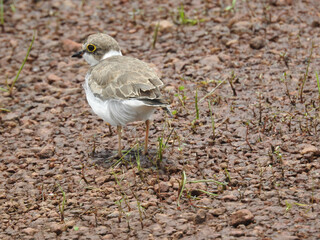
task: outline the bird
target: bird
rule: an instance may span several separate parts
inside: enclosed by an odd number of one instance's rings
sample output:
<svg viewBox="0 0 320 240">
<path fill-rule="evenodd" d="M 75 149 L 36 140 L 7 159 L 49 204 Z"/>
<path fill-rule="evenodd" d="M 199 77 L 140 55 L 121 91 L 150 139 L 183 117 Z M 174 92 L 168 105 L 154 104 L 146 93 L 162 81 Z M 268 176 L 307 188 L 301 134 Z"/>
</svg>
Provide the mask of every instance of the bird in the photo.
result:
<svg viewBox="0 0 320 240">
<path fill-rule="evenodd" d="M 146 126 L 145 141 L 143 155 L 148 154 L 148 143 L 150 124 L 151 118 L 155 110 L 160 107 L 164 109 L 172 116 L 169 105 L 162 97 L 161 90 L 164 84 L 155 71 L 150 65 L 136 58 L 128 56 L 123 56 L 119 44 L 114 38 L 107 34 L 103 33 L 96 33 L 88 36 L 80 51 L 72 55 L 72 57 L 80 58 L 84 58 L 90 67 L 85 77 L 85 81 L 83 85 L 85 92 L 87 101 L 95 114 L 111 125 L 117 127 L 118 141 L 118 157 L 122 157 L 122 149 L 121 140 L 123 127 L 131 122 L 144 121 Z"/>
</svg>

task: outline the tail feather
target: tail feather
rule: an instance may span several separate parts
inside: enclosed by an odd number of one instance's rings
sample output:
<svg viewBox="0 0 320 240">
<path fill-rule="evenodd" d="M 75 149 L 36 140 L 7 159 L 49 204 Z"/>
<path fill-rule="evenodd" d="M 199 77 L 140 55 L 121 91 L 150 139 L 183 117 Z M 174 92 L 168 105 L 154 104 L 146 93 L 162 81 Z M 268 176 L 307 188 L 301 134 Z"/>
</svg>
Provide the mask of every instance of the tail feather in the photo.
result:
<svg viewBox="0 0 320 240">
<path fill-rule="evenodd" d="M 138 99 L 147 105 L 152 106 L 157 106 L 162 108 L 168 113 L 170 117 L 173 117 L 173 115 L 170 109 L 169 104 L 162 99 Z"/>
</svg>

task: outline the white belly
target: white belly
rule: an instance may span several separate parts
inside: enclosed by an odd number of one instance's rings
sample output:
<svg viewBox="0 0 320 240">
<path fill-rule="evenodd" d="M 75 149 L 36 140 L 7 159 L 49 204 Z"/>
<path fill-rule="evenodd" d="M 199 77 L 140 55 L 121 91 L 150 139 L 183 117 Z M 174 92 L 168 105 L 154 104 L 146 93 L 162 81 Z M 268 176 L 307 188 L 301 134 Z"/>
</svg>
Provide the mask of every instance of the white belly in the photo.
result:
<svg viewBox="0 0 320 240">
<path fill-rule="evenodd" d="M 155 107 L 147 105 L 141 101 L 136 99 L 129 99 L 125 100 L 117 99 L 111 99 L 104 101 L 94 96 L 90 89 L 86 79 L 84 86 L 85 91 L 87 100 L 93 111 L 100 117 L 105 121 L 111 125 L 116 126 L 123 126 L 130 122 L 141 121 L 145 121 L 151 118 L 151 115 L 155 112 Z"/>
</svg>

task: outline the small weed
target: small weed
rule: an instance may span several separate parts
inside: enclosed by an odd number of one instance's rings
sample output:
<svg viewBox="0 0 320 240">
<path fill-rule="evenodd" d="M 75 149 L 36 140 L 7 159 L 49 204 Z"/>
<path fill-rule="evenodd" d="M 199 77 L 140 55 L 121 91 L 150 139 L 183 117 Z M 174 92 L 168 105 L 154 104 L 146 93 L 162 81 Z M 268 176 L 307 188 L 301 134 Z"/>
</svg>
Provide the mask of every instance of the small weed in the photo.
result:
<svg viewBox="0 0 320 240">
<path fill-rule="evenodd" d="M 284 62 L 287 68 L 289 69 L 289 58 L 286 52 L 282 52 L 278 55 L 280 55 L 280 57 Z"/>
<path fill-rule="evenodd" d="M 181 182 L 179 182 L 179 186 L 177 204 L 179 211 L 180 209 L 180 200 L 182 195 L 185 190 L 186 190 L 188 196 L 190 196 L 188 189 L 187 191 L 185 187 L 185 185 L 188 183 L 214 183 L 218 185 L 226 186 L 227 184 L 228 183 L 223 183 L 212 179 L 208 179 L 196 180 L 187 181 L 187 177 L 185 171 L 183 171 L 182 174 Z M 217 194 L 211 193 L 207 191 L 201 189 L 197 189 L 197 191 L 204 193 L 210 196 L 217 196 Z"/>
<path fill-rule="evenodd" d="M 60 218 L 63 223 L 65 217 L 64 215 L 64 211 L 66 203 L 66 195 L 64 191 L 60 185 L 61 184 L 58 184 L 59 188 L 62 193 L 63 199 L 62 198 L 62 203 L 60 204 L 59 202 L 59 206 Z"/>
<path fill-rule="evenodd" d="M 3 27 L 4 24 L 4 7 L 3 0 L 0 0 L 0 22 Z"/>
<path fill-rule="evenodd" d="M 196 115 L 196 119 L 199 120 L 199 115 L 198 100 L 198 89 L 196 89 L 195 99 L 195 103 Z"/>
<path fill-rule="evenodd" d="M 180 208 L 180 201 L 183 191 L 184 193 L 185 185 L 187 180 L 185 171 L 183 171 L 182 174 L 181 184 L 180 182 L 179 185 L 178 195 L 177 204 L 179 210 Z"/>
<path fill-rule="evenodd" d="M 235 5 L 236 7 L 236 0 L 233 0 L 231 5 L 228 6 L 223 10 L 227 12 L 233 11 L 234 13 L 236 10 Z"/>
<path fill-rule="evenodd" d="M 78 226 L 74 226 L 73 228 L 76 232 L 77 230 L 78 232 L 79 228 Z"/>
<path fill-rule="evenodd" d="M 211 104 L 210 100 L 208 100 L 208 104 L 210 115 L 211 120 L 212 132 L 213 139 L 215 139 L 216 134 L 215 133 L 215 122 L 214 115 L 212 111 Z"/>
<path fill-rule="evenodd" d="M 193 19 L 187 18 L 184 10 L 184 6 L 182 4 L 178 9 L 178 22 L 182 25 L 188 25 L 186 24 L 195 25 L 199 23 L 199 22 L 203 22 L 205 20 L 203 19 L 197 20 L 199 19 Z"/>
<path fill-rule="evenodd" d="M 226 168 L 225 170 L 225 175 L 228 182 L 229 183 L 231 183 L 231 176 L 228 170 Z"/>
<path fill-rule="evenodd" d="M 311 61 L 312 56 L 314 47 L 314 42 L 312 42 L 312 44 L 309 57 L 308 60 L 307 66 L 306 69 L 303 80 L 301 84 L 300 91 L 300 100 L 302 104 L 303 102 L 303 92 L 304 86 L 308 77 L 309 69 L 309 68 Z"/>
<path fill-rule="evenodd" d="M 15 78 L 11 84 L 12 85 L 5 84 L 7 85 L 6 87 L 8 88 L 4 89 L 6 88 L 0 88 L 1 91 L 9 92 L 10 96 L 13 97 L 13 89 L 16 83 L 23 68 L 26 62 L 30 52 L 36 36 L 36 31 L 34 31 L 32 40 L 27 52 L 27 53 L 23 61 L 21 66 L 20 67 L 20 68 L 17 73 Z"/>
<path fill-rule="evenodd" d="M 116 168 L 128 154 L 138 145 L 138 144 L 139 143 L 135 144 L 132 148 L 127 151 L 126 152 L 125 154 L 112 165 L 112 168 Z"/>
<path fill-rule="evenodd" d="M 154 49 L 155 48 L 158 36 L 159 28 L 160 25 L 159 22 L 158 22 L 155 27 L 154 33 L 153 36 L 152 49 Z"/>
<path fill-rule="evenodd" d="M 196 125 L 197 120 L 199 120 L 199 114 L 198 99 L 198 89 L 196 89 L 195 100 L 195 104 L 196 114 L 195 118 L 191 123 L 191 127 L 194 131 L 196 127 Z"/>
<path fill-rule="evenodd" d="M 287 74 L 285 71 L 283 74 L 283 78 L 279 78 L 281 79 L 279 80 L 285 84 L 286 91 L 286 95 L 287 95 L 289 99 L 291 104 L 294 106 L 295 104 L 295 100 L 291 98 L 291 97 L 288 86 L 287 78 Z M 291 79 L 291 75 L 289 75 L 290 77 Z"/>
<path fill-rule="evenodd" d="M 208 97 L 212 95 L 221 85 L 227 81 L 227 79 L 223 79 L 225 80 L 220 81 L 218 85 L 212 90 L 198 101 L 199 103 L 206 99 Z"/>
<path fill-rule="evenodd" d="M 163 159 L 163 150 L 166 149 L 167 145 L 174 130 L 174 127 L 170 132 L 165 142 L 163 142 L 163 136 L 158 138 L 159 147 L 158 148 L 158 156 L 157 165 L 159 166 Z"/>
<path fill-rule="evenodd" d="M 294 205 L 301 207 L 308 207 L 308 209 L 306 211 L 308 212 L 310 210 L 310 206 L 308 204 L 304 204 L 295 202 L 291 203 L 285 200 L 285 204 L 286 208 L 285 211 L 288 212 L 291 210 Z"/>
<path fill-rule="evenodd" d="M 178 97 L 180 101 L 182 106 L 185 107 L 185 102 L 187 98 L 186 94 L 185 93 L 185 88 L 183 85 L 179 86 L 178 91 L 178 93 L 174 95 Z"/>
<path fill-rule="evenodd" d="M 139 148 L 139 144 L 137 144 L 137 150 L 135 154 L 135 156 L 138 172 L 140 172 L 142 170 L 141 165 L 140 159 Z"/>
<path fill-rule="evenodd" d="M 319 72 L 315 72 L 316 76 L 317 84 L 319 96 L 319 100 L 320 98 L 320 83 L 318 73 Z"/>
<path fill-rule="evenodd" d="M 230 85 L 233 92 L 233 96 L 237 96 L 236 90 L 235 89 L 233 83 L 236 78 L 236 76 L 234 72 L 234 71 L 231 72 L 231 76 L 232 77 L 228 78 L 228 81 Z"/>
</svg>

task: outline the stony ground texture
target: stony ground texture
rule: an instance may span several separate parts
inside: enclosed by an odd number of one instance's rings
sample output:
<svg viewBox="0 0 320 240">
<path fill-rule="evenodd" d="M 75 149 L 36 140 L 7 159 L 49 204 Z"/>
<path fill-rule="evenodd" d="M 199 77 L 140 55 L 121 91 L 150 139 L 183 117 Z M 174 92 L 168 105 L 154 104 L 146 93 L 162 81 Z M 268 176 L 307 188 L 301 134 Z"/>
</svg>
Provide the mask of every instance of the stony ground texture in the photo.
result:
<svg viewBox="0 0 320 240">
<path fill-rule="evenodd" d="M 4 24 L 1 29 L 0 44 L 1 88 L 12 82 L 26 54 L 34 29 L 38 32 L 30 56 L 11 94 L 0 91 L 0 107 L 11 111 L 0 111 L 0 239 L 228 239 L 320 239 L 320 170 L 319 111 L 320 101 L 315 72 L 320 70 L 319 46 L 320 8 L 317 0 L 259 0 L 237 1 L 233 8 L 230 0 L 156 1 L 61 1 L 4 1 Z M 122 142 L 129 154 L 120 161 L 110 158 L 117 148 L 117 136 L 114 128 L 110 134 L 108 127 L 92 113 L 86 101 L 82 85 L 88 66 L 83 60 L 71 58 L 88 34 L 104 31 L 116 38 L 122 48 L 123 54 L 136 57 L 152 64 L 157 68 L 165 83 L 164 96 L 170 102 L 175 116 L 171 118 L 160 109 L 156 112 L 150 132 L 149 156 L 142 156 L 144 123 L 134 123 L 126 127 Z"/>
</svg>

